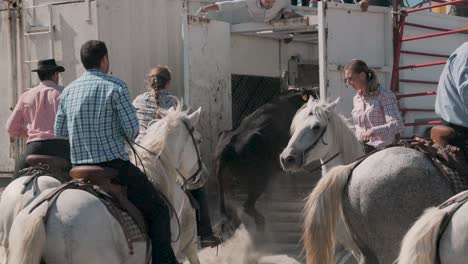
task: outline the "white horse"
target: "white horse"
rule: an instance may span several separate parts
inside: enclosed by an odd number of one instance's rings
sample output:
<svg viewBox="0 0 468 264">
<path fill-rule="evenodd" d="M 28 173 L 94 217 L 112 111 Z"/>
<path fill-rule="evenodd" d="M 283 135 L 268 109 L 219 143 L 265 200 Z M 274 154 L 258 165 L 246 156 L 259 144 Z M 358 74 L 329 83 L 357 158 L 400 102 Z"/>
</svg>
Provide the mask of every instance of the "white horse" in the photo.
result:
<svg viewBox="0 0 468 264">
<path fill-rule="evenodd" d="M 173 206 L 177 215 L 172 217 L 171 226 L 172 235 L 176 241 L 172 245 L 177 258 L 181 261 L 185 255 L 192 264 L 199 263 L 197 252 L 197 236 L 196 213 L 187 195 L 180 186 L 185 187 L 184 185 L 195 178 L 206 169 L 201 160 L 200 152 L 198 148 L 201 141 L 201 136 L 193 127 L 198 123 L 201 109 L 199 109 L 187 117 L 187 113 L 182 110 L 182 104 L 178 104 L 177 109 L 171 108 L 166 111 L 161 110 L 160 114 L 165 117 L 158 120 L 149 127 L 145 136 L 141 139 L 140 144 L 148 148 L 151 152 L 145 150 L 137 147 L 138 155 L 143 163 L 133 162 L 139 166 L 142 171 L 145 170 L 151 175 L 157 175 L 157 177 L 150 176 L 153 183 L 168 199 Z M 179 238 L 175 239 L 178 233 Z"/>
<path fill-rule="evenodd" d="M 31 182 L 25 186 L 25 183 L 33 176 L 26 176 L 20 177 L 11 182 L 3 191 L 0 202 L 0 263 L 5 263 L 8 247 L 8 239 L 11 226 L 15 217 L 19 212 L 22 209 L 32 201 L 36 197 L 46 189 L 57 187 L 61 184 L 58 180 L 51 176 L 43 175 L 37 178 L 37 185 L 35 185 Z"/>
<path fill-rule="evenodd" d="M 468 216 L 468 203 L 465 203 L 457 209 L 446 226 L 445 230 L 440 230 L 442 222 L 446 214 L 451 211 L 455 204 L 450 205 L 442 209 L 435 207 L 429 208 L 411 228 L 405 236 L 402 243 L 400 254 L 398 260 L 398 264 L 432 264 L 436 263 L 445 264 L 463 264 L 467 262 L 468 256 L 468 223 L 466 220 Z M 452 198 L 456 199 L 464 193 L 460 193 Z M 437 244 L 438 237 L 440 240 Z"/>
<path fill-rule="evenodd" d="M 42 204 L 29 213 L 35 203 L 33 202 L 22 210 L 14 220 L 10 231 L 9 244 L 8 264 L 29 264 L 38 263 L 43 259 L 48 263 L 67 263 L 71 264 L 86 263 L 90 264 L 107 263 L 146 263 L 146 242 L 133 242 L 133 255 L 129 250 L 125 235 L 119 223 L 108 211 L 101 201 L 94 196 L 84 191 L 68 189 L 62 192 L 50 209 L 46 217 L 47 202 Z M 177 192 L 181 188 L 175 183 L 172 165 L 176 165 L 178 177 L 191 177 L 199 167 L 199 158 L 195 155 L 198 147 L 193 137 L 193 127 L 199 121 L 200 109 L 189 116 L 181 110 L 182 105 L 169 111 L 163 120 L 152 125 L 143 139 L 142 144 L 147 150 L 146 154 L 141 153 L 146 171 L 151 178 L 160 184 L 161 189 L 165 191 L 171 203 L 187 205 L 184 192 Z M 198 263 L 195 240 L 196 232 L 195 213 L 191 207 L 187 206 L 175 207 L 181 220 L 181 224 L 180 245 L 183 253 L 191 252 L 188 257 L 191 263 Z M 151 162 L 159 162 L 157 157 L 152 153 L 160 153 L 160 163 L 172 162 L 156 168 Z M 182 245 L 185 240 L 193 242 L 188 252 Z M 39 197 L 46 195 L 54 188 L 43 192 Z"/>
<path fill-rule="evenodd" d="M 349 128 L 352 126 L 345 119 L 337 114 L 333 111 L 339 99 L 329 104 L 322 104 L 315 100 L 311 99 L 299 109 L 292 122 L 290 132 L 292 136 L 287 146 L 280 155 L 281 164 L 284 170 L 289 171 L 295 171 L 303 169 L 303 166 L 314 160 L 320 160 L 322 171 L 322 177 L 325 176 L 327 171 L 336 166 L 350 163 L 365 154 L 362 145 L 356 140 L 353 132 Z M 340 250 L 334 253 L 335 259 L 335 263 L 355 263 L 349 253 L 341 247 L 344 245 L 351 251 L 356 251 L 357 249 L 341 218 L 337 228 L 340 245 L 336 248 Z M 295 147 L 300 140 L 301 145 L 308 146 L 307 149 L 299 149 Z M 307 133 L 309 130 L 314 133 L 319 133 L 320 136 L 313 137 L 312 133 Z M 332 124 L 327 126 L 328 121 Z M 310 151 L 313 147 L 314 151 Z"/>
<path fill-rule="evenodd" d="M 397 246 L 410 226 L 423 211 L 427 207 L 441 203 L 453 194 L 452 190 L 441 176 L 439 171 L 425 155 L 415 150 L 401 147 L 392 147 L 373 154 L 352 170 L 355 164 L 337 166 L 331 169 L 327 175 L 321 179 L 309 197 L 305 209 L 305 222 L 304 245 L 308 263 L 333 263 L 334 246 L 337 240 L 350 249 L 360 263 L 391 263 L 396 259 L 398 252 Z M 297 170 L 317 159 L 328 160 L 338 154 L 329 164 L 342 162 L 349 163 L 362 154 L 362 147 L 344 119 L 333 110 L 337 102 L 329 104 L 309 100 L 306 106 L 299 110 L 294 119 L 291 129 L 293 134 L 287 147 L 281 155 L 281 161 L 285 170 Z M 351 234 L 353 239 L 349 241 L 347 234 Z M 336 233 L 342 234 L 336 237 Z"/>
</svg>

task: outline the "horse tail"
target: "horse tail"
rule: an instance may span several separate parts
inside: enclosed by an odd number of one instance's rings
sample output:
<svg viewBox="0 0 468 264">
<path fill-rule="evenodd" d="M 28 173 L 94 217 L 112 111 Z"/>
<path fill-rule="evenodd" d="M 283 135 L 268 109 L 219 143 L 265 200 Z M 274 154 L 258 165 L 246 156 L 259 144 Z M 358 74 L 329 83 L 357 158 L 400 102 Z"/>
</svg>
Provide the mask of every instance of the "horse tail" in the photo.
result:
<svg viewBox="0 0 468 264">
<path fill-rule="evenodd" d="M 433 207 L 432 208 L 426 209 L 424 213 L 415 223 L 407 233 L 403 239 L 399 256 L 397 260 L 397 264 L 417 264 L 434 263 L 436 258 L 437 242 L 440 226 L 445 216 L 446 211 Z"/>
<path fill-rule="evenodd" d="M 13 213 L 14 216 L 18 215 L 18 214 L 22 209 L 26 207 L 29 202 L 34 198 L 34 196 L 33 192 L 27 192 L 22 195 L 15 205 L 15 207 Z"/>
<path fill-rule="evenodd" d="M 333 259 L 335 246 L 335 238 L 336 226 L 342 211 L 342 199 L 344 190 L 355 164 L 337 166 L 331 169 L 318 183 L 309 196 L 304 209 L 304 233 L 303 238 L 307 264 L 312 264 L 333 263 Z"/>
<path fill-rule="evenodd" d="M 44 203 L 28 215 L 24 210 L 16 217 L 11 228 L 9 239 L 9 250 L 7 258 L 7 264 L 36 264 L 40 263 L 46 244 L 46 233 L 44 221 L 44 218 L 47 212 L 48 207 L 48 203 Z M 25 210 L 29 210 L 27 207 Z"/>
</svg>

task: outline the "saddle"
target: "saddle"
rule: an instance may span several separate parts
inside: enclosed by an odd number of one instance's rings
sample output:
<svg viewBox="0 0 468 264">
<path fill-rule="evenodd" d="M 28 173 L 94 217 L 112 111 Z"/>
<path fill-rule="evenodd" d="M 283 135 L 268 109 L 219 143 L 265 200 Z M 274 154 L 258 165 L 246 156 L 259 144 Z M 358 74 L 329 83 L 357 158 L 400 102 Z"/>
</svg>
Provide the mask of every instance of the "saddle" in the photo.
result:
<svg viewBox="0 0 468 264">
<path fill-rule="evenodd" d="M 23 184 L 23 188 L 21 192 L 23 194 L 31 183 L 33 185 L 32 190 L 35 196 L 39 191 L 38 177 L 45 175 L 51 176 L 63 183 L 70 180 L 67 172 L 66 171 L 70 165 L 68 161 L 60 157 L 47 155 L 31 154 L 26 157 L 25 162 L 31 167 L 28 167 L 19 171 L 19 176 L 30 176 Z"/>
<path fill-rule="evenodd" d="M 104 167 L 92 165 L 85 165 L 83 166 L 77 166 L 73 168 L 70 172 L 70 177 L 75 180 L 83 182 L 87 184 L 98 186 L 106 192 L 112 193 L 116 195 L 121 194 L 126 197 L 126 192 L 123 186 L 111 183 L 111 180 L 118 175 L 118 170 L 108 167 Z"/>
<path fill-rule="evenodd" d="M 48 165 L 51 170 L 56 170 L 60 171 L 65 170 L 68 166 L 69 168 L 69 163 L 67 160 L 60 157 L 55 156 L 43 155 L 35 154 L 31 154 L 26 157 L 26 163 L 30 165 L 31 166 L 37 166 L 41 164 L 43 164 Z"/>
<path fill-rule="evenodd" d="M 400 146 L 415 149 L 425 154 L 440 171 L 451 187 L 455 194 L 468 189 L 468 174 L 467 176 L 468 166 L 463 155 L 462 151 L 456 151 L 448 145 L 443 146 L 432 140 L 422 138 L 415 136 L 409 140 L 402 140 L 389 146 L 389 147 L 396 146 Z M 436 135 L 450 135 L 444 133 L 450 130 L 441 130 L 443 132 Z M 440 137 L 438 143 L 441 140 Z"/>
<path fill-rule="evenodd" d="M 111 168 L 92 165 L 76 166 L 70 171 L 70 175 L 73 180 L 67 182 L 39 200 L 35 200 L 35 204 L 31 209 L 31 211 L 44 202 L 48 202 L 49 209 L 63 191 L 69 189 L 78 189 L 89 193 L 97 197 L 120 224 L 125 235 L 130 252 L 133 255 L 133 247 L 132 243 L 138 241 L 149 241 L 146 235 L 146 224 L 142 214 L 127 198 L 125 188 L 119 185 L 111 183 L 111 179 L 115 178 L 118 174 L 118 170 Z"/>
</svg>

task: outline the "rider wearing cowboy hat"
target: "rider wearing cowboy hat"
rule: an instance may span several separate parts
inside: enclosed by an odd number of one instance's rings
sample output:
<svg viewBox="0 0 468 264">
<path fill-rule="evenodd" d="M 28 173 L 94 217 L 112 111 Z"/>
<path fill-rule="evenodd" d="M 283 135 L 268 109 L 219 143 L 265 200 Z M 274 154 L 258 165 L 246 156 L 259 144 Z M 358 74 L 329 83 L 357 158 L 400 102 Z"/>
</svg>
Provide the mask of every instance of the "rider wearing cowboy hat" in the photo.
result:
<svg viewBox="0 0 468 264">
<path fill-rule="evenodd" d="M 59 73 L 64 72 L 64 67 L 57 65 L 55 59 L 39 60 L 37 69 L 31 71 L 37 73 L 40 82 L 36 87 L 29 89 L 21 95 L 13 111 L 6 124 L 6 128 L 11 137 L 18 138 L 26 138 L 27 142 L 26 147 L 21 156 L 17 159 L 15 167 L 15 176 L 17 177 L 20 170 L 28 167 L 25 160 L 28 155 L 33 154 L 56 156 L 69 160 L 70 153 L 68 140 L 57 139 L 54 133 L 54 123 L 60 100 L 60 96 L 64 88 L 58 84 L 59 80 Z"/>
</svg>

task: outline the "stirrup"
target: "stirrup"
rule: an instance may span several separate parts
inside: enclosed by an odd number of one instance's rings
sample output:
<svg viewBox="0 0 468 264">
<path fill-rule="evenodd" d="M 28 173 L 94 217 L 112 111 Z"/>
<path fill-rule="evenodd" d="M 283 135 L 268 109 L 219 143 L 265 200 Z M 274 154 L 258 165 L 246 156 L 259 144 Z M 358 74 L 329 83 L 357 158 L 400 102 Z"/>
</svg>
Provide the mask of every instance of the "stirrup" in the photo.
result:
<svg viewBox="0 0 468 264">
<path fill-rule="evenodd" d="M 221 237 L 218 236 L 214 234 L 212 234 L 209 238 L 201 239 L 200 244 L 200 246 L 201 248 L 210 247 L 212 248 L 217 246 L 223 242 Z"/>
</svg>

